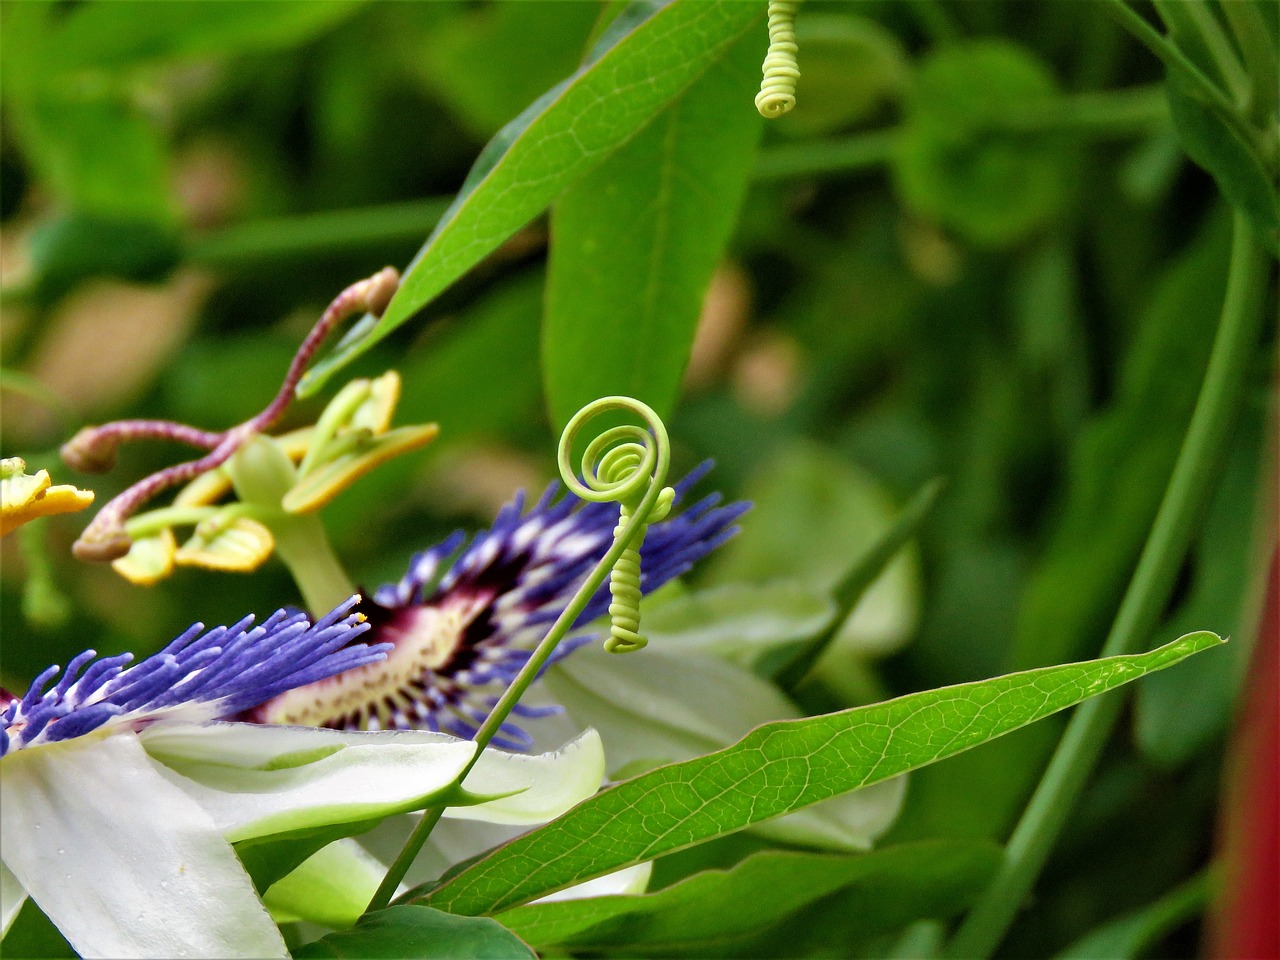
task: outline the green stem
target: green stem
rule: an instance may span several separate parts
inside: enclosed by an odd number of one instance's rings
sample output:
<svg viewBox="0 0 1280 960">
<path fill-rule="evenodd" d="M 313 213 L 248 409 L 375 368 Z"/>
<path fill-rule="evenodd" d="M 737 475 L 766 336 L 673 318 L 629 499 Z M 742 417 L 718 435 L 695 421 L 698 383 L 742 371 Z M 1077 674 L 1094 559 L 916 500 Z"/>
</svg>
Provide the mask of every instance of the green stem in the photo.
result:
<svg viewBox="0 0 1280 960">
<path fill-rule="evenodd" d="M 1117 90 L 1088 92 L 1054 98 L 1013 112 L 998 125 L 1000 129 L 1021 132 L 1059 132 L 1101 138 L 1145 133 L 1170 125 L 1170 111 L 1163 84 Z"/>
<path fill-rule="evenodd" d="M 1146 133 L 1169 124 L 1169 108 L 1162 84 L 1111 91 L 1101 91 L 1057 97 L 1013 113 L 996 127 L 1002 131 L 1022 133 L 1063 133 L 1100 138 Z M 880 167 L 892 160 L 899 130 L 889 129 L 861 133 L 828 140 L 805 141 L 767 148 L 761 151 L 751 178 L 757 182 L 820 174 L 855 172 Z"/>
<path fill-rule="evenodd" d="M 421 241 L 452 203 L 452 197 L 438 197 L 399 203 L 254 221 L 228 227 L 193 238 L 186 253 L 191 262 L 214 267 L 236 266 L 261 260 L 311 256 L 315 254 L 360 250 L 373 243 Z"/>
<path fill-rule="evenodd" d="M 273 534 L 277 554 L 287 567 L 302 595 L 306 609 L 319 617 L 358 592 L 346 574 L 333 551 L 320 518 L 316 514 L 292 515 L 278 509 L 273 516 L 262 521 Z"/>
<path fill-rule="evenodd" d="M 488 744 L 529 687 L 537 678 L 558 645 L 572 628 L 582 611 L 600 588 L 627 547 L 644 528 L 661 491 L 661 483 L 653 483 L 630 521 L 589 575 L 488 716 L 475 737 L 477 748 L 471 760 L 457 778 L 456 783 L 462 784 Z M 410 837 L 389 869 L 367 908 L 366 914 L 386 907 L 443 813 L 442 807 L 426 810 Z"/>
<path fill-rule="evenodd" d="M 1233 127 L 1238 135 L 1256 151 L 1259 147 L 1257 134 L 1243 119 L 1233 103 L 1185 54 L 1129 7 L 1125 0 L 1102 0 L 1105 9 L 1144 46 L 1166 65 L 1170 73 L 1179 75 L 1188 86 L 1190 92 L 1199 99 L 1212 107 L 1224 122 Z"/>
<path fill-rule="evenodd" d="M 292 515 L 280 508 L 281 501 L 297 481 L 297 472 L 287 455 L 269 438 L 259 435 L 250 438 L 226 464 L 240 502 L 254 511 L 254 516 L 270 530 L 275 541 L 275 551 L 288 568 L 302 595 L 306 608 L 318 617 L 357 593 L 333 552 L 319 517 L 313 514 Z"/>
<path fill-rule="evenodd" d="M 1237 0 L 1222 4 L 1222 9 L 1247 65 L 1251 80 L 1250 109 L 1251 116 L 1260 126 L 1275 122 L 1275 115 L 1280 105 L 1280 89 L 1274 80 L 1280 72 L 1276 51 L 1270 40 L 1270 33 L 1264 19 L 1255 3 Z"/>
<path fill-rule="evenodd" d="M 1102 658 L 1144 649 L 1171 594 L 1177 572 L 1221 472 L 1233 425 L 1241 408 L 1263 316 L 1268 261 L 1243 215 L 1236 214 L 1226 294 L 1210 360 L 1190 424 L 1161 504 L 1133 576 L 1102 651 Z M 1036 879 L 1109 736 L 1123 704 L 1123 698 L 1112 693 L 1088 701 L 1077 710 L 1007 846 L 1002 866 L 948 946 L 949 957 L 987 957 L 1000 942 Z"/>
<path fill-rule="evenodd" d="M 1248 79 L 1237 54 L 1222 25 L 1203 0 L 1154 0 L 1155 9 L 1165 25 L 1171 39 L 1180 47 L 1190 49 L 1198 45 L 1202 59 L 1207 61 L 1230 96 L 1238 103 L 1244 103 L 1248 89 Z"/>
<path fill-rule="evenodd" d="M 819 141 L 808 141 L 765 149 L 761 151 L 752 174 L 752 179 L 758 182 L 815 174 L 859 171 L 883 166 L 892 158 L 896 137 L 896 130 L 863 133 L 843 138 Z"/>
</svg>

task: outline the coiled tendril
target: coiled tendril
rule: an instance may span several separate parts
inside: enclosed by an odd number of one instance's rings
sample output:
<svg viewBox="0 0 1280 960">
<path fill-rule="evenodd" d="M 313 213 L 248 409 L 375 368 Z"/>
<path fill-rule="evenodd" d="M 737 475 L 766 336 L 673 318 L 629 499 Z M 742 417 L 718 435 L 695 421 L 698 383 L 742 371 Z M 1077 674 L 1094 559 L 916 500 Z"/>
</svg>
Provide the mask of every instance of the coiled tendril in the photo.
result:
<svg viewBox="0 0 1280 960">
<path fill-rule="evenodd" d="M 767 54 L 762 66 L 763 74 L 761 88 L 754 101 L 760 114 L 767 119 L 777 118 L 789 112 L 796 104 L 796 83 L 800 75 L 797 58 L 798 48 L 796 41 L 794 22 L 799 0 L 771 0 L 768 5 L 768 27 L 770 42 Z"/>
<path fill-rule="evenodd" d="M 640 611 L 640 550 L 648 524 L 662 521 L 670 511 L 675 490 L 664 485 L 669 465 L 670 445 L 664 424 L 650 407 L 630 397 L 604 397 L 585 406 L 572 418 L 562 434 L 558 451 L 558 464 L 564 482 L 580 498 L 594 502 L 619 502 L 620 518 L 614 532 L 614 546 L 625 544 L 610 572 L 611 631 L 604 648 L 610 653 L 626 653 L 645 647 L 647 639 L 639 633 Z M 641 417 L 647 425 L 623 424 L 601 432 L 587 446 L 581 462 L 581 481 L 570 460 L 574 441 L 588 420 L 614 410 Z"/>
</svg>

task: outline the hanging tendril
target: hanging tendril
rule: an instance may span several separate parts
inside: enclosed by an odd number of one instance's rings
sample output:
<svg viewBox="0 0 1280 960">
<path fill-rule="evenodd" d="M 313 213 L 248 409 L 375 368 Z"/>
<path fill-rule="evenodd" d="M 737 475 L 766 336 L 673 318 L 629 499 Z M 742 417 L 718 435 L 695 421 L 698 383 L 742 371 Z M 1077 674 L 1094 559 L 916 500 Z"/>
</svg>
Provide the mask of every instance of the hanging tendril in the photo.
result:
<svg viewBox="0 0 1280 960">
<path fill-rule="evenodd" d="M 796 102 L 796 83 L 800 75 L 797 58 L 798 48 L 795 36 L 795 17 L 799 0 L 771 0 L 768 5 L 769 48 L 762 67 L 763 73 L 761 88 L 754 101 L 760 114 L 767 119 L 780 117 L 792 110 Z"/>
<path fill-rule="evenodd" d="M 650 407 L 630 397 L 604 397 L 585 406 L 572 418 L 562 434 L 558 451 L 559 470 L 569 489 L 583 500 L 620 503 L 620 517 L 614 532 L 614 549 L 623 544 L 610 572 L 610 635 L 605 644 L 606 652 L 623 653 L 641 649 L 648 641 L 640 632 L 640 550 L 648 524 L 663 520 L 670 511 L 675 491 L 664 484 L 669 466 L 670 445 L 664 424 Z M 573 443 L 588 421 L 610 411 L 619 411 L 643 418 L 647 426 L 626 423 L 603 431 L 588 444 L 581 461 L 581 480 L 571 462 Z"/>
</svg>

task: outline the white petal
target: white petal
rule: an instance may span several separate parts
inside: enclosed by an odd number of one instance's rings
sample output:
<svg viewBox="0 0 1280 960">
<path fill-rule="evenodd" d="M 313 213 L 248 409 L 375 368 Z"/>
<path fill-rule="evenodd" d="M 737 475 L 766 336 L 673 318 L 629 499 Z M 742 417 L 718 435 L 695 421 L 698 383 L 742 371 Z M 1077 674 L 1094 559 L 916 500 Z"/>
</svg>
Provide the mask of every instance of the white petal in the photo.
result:
<svg viewBox="0 0 1280 960">
<path fill-rule="evenodd" d="M 167 764 L 159 768 L 166 778 L 196 800 L 210 815 L 229 840 L 238 841 L 285 831 L 362 820 L 423 807 L 433 795 L 450 787 L 474 754 L 474 743 L 411 733 L 337 733 L 248 724 L 218 724 L 205 727 L 199 737 L 188 737 L 189 730 L 146 739 L 148 749 Z M 228 745 L 249 746 L 257 758 L 274 755 L 274 762 L 252 768 L 190 759 L 193 744 L 202 744 L 207 756 L 222 755 L 216 740 L 225 735 Z M 186 757 L 179 756 L 180 746 L 188 747 Z"/>
<path fill-rule="evenodd" d="M 87 957 L 286 957 L 285 947 L 238 859 L 204 810 L 164 780 L 133 734 L 83 738 L 12 753 L 0 762 L 0 841 L 6 864 L 80 955 Z"/>
<path fill-rule="evenodd" d="M 589 729 L 557 751 L 539 755 L 511 754 L 492 749 L 486 750 L 463 784 L 467 792 L 479 796 L 493 796 L 499 798 L 473 806 L 448 807 L 444 815 L 451 818 L 479 820 L 500 824 L 536 824 L 552 819 L 595 793 L 601 784 L 605 771 L 605 756 L 599 733 Z"/>
<path fill-rule="evenodd" d="M 545 903 L 586 898 L 619 895 L 633 895 L 642 894 L 647 887 L 652 871 L 652 861 L 645 862 L 595 878 L 591 880 L 569 887 L 533 901 L 531 903 Z"/>
<path fill-rule="evenodd" d="M 4 936 L 26 900 L 26 892 L 19 880 L 4 864 L 0 861 L 0 939 Z"/>
<path fill-rule="evenodd" d="M 305 920 L 336 929 L 345 929 L 353 926 L 365 910 L 386 872 L 386 867 L 352 839 L 343 839 L 324 847 L 289 874 L 271 886 L 264 895 L 264 901 L 279 922 Z"/>
<path fill-rule="evenodd" d="M 458 743 L 458 739 L 447 735 L 425 731 L 387 732 L 350 732 L 316 728 L 229 722 L 216 722 L 203 725 L 181 724 L 154 724 L 141 733 L 141 739 L 148 752 L 167 765 L 179 769 L 187 762 L 232 766 L 244 768 L 279 768 L 314 761 L 345 746 L 356 746 L 374 743 Z"/>
</svg>

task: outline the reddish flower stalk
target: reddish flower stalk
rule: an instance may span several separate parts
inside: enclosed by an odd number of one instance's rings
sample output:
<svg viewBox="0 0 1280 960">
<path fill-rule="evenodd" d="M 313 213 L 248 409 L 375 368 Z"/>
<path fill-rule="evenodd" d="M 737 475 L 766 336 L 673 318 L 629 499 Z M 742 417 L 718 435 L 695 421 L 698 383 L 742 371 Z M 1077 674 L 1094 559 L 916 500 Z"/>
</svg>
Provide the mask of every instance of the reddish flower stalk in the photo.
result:
<svg viewBox="0 0 1280 960">
<path fill-rule="evenodd" d="M 291 403 L 298 383 L 321 344 L 337 325 L 357 312 L 380 316 L 398 287 L 399 273 L 389 267 L 344 289 L 329 305 L 296 352 L 279 390 L 269 405 L 256 416 L 221 433 L 208 432 L 174 422 L 159 420 L 129 420 L 83 429 L 61 449 L 64 461 L 75 469 L 92 471 L 110 469 L 119 443 L 133 439 L 168 439 L 211 450 L 206 456 L 163 469 L 132 485 L 102 508 L 72 547 L 77 559 L 106 562 L 127 554 L 132 542 L 123 524 L 141 505 L 166 488 L 192 479 L 225 463 L 251 435 L 272 429 Z"/>
</svg>

